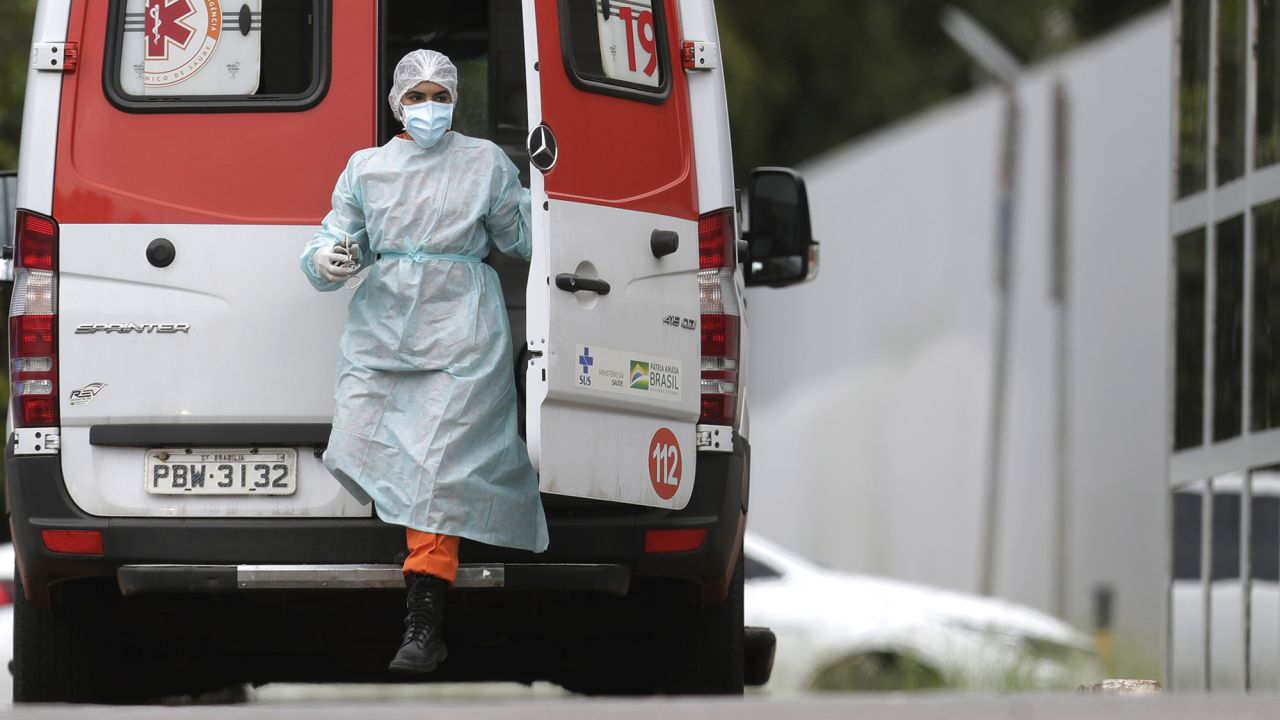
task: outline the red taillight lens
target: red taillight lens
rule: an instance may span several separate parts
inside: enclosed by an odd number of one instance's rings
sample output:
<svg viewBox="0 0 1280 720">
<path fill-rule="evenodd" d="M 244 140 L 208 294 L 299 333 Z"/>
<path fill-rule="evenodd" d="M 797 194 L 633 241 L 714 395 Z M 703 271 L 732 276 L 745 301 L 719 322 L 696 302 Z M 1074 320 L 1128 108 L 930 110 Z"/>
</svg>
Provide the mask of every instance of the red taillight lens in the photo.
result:
<svg viewBox="0 0 1280 720">
<path fill-rule="evenodd" d="M 665 553 L 686 552 L 696 550 L 703 545 L 707 532 L 705 528 L 692 528 L 690 529 L 676 529 L 650 530 L 646 531 L 644 541 L 644 553 Z"/>
<path fill-rule="evenodd" d="M 102 532 L 95 530 L 88 531 L 78 530 L 42 530 L 42 539 L 47 549 L 53 552 L 68 554 L 89 555 L 104 555 Z"/>
<path fill-rule="evenodd" d="M 701 304 L 701 424 L 733 425 L 736 419 L 740 323 L 735 271 L 736 265 L 736 236 L 731 208 L 702 216 L 699 223 L 699 241 L 700 261 L 699 284 Z"/>
<path fill-rule="evenodd" d="M 734 267 L 735 253 L 732 211 L 728 209 L 703 216 L 699 222 L 699 248 L 700 268 L 704 270 Z"/>
<path fill-rule="evenodd" d="M 724 357 L 736 359 L 739 353 L 739 321 L 737 316 L 725 314 L 703 314 L 701 318 L 702 326 L 702 356 Z"/>
<path fill-rule="evenodd" d="M 36 270 L 52 271 L 56 269 L 56 248 L 58 233 L 54 219 L 20 209 L 16 214 L 17 235 L 16 240 L 16 266 Z"/>
<path fill-rule="evenodd" d="M 44 427 L 57 425 L 59 421 L 57 401 L 57 274 L 58 224 L 51 218 L 20 209 L 16 215 L 17 221 L 14 288 L 11 302 L 9 343 L 11 391 L 16 426 L 22 427 Z"/>
<path fill-rule="evenodd" d="M 20 396 L 15 398 L 17 405 L 17 411 L 15 417 L 16 422 L 25 427 L 44 427 L 58 424 L 59 417 L 55 398 L 51 396 Z"/>
<path fill-rule="evenodd" d="M 50 315 L 21 315 L 10 318 L 10 353 L 12 357 L 52 356 L 55 351 L 54 317 Z"/>
</svg>

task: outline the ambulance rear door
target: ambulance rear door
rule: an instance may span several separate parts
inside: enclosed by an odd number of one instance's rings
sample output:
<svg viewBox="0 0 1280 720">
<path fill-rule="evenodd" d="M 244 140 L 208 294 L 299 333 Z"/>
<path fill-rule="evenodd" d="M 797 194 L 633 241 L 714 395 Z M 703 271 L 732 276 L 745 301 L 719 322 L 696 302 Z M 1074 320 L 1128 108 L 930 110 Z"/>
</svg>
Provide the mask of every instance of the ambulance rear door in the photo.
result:
<svg viewBox="0 0 1280 720">
<path fill-rule="evenodd" d="M 680 60 L 681 39 L 677 0 L 526 0 L 524 4 L 530 119 L 529 139 L 534 245 L 528 292 L 527 422 L 529 450 L 546 493 L 679 509 L 687 505 L 695 479 L 695 431 L 700 409 L 700 368 L 698 206 L 687 81 Z"/>
</svg>

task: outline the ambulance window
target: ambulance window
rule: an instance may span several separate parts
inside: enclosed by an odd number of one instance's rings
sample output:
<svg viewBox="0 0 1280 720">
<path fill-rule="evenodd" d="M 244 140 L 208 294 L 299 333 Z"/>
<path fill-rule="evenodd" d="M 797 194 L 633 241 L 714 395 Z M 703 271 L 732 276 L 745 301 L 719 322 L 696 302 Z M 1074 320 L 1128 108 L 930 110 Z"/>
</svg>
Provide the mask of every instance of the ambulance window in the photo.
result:
<svg viewBox="0 0 1280 720">
<path fill-rule="evenodd" d="M 1173 531 L 1172 536 L 1173 550 L 1173 580 L 1199 580 L 1202 575 L 1202 533 L 1203 519 L 1202 508 L 1203 482 L 1174 491 L 1173 498 Z"/>
<path fill-rule="evenodd" d="M 521 170 L 522 178 L 527 180 L 528 156 L 524 146 L 528 130 L 528 115 L 524 57 L 524 30 L 521 0 L 439 0 L 429 3 L 418 0 L 384 0 L 382 7 L 385 27 L 382 37 L 379 103 L 380 119 L 379 137 L 383 143 L 404 129 L 385 100 L 389 94 L 395 66 L 406 53 L 418 49 L 435 50 L 448 56 L 459 70 L 458 98 L 452 128 L 465 135 L 489 139 L 504 149 Z"/>
<path fill-rule="evenodd" d="M 1203 439 L 1205 357 L 1206 245 L 1206 229 L 1200 228 L 1180 235 L 1175 240 L 1175 329 L 1174 352 L 1175 375 L 1174 390 L 1174 451 L 1201 446 Z"/>
<path fill-rule="evenodd" d="M 1213 441 L 1218 442 L 1238 436 L 1242 430 L 1243 371 L 1244 279 L 1244 215 L 1239 215 L 1216 225 L 1216 241 L 1213 344 Z"/>
<path fill-rule="evenodd" d="M 126 110 L 177 110 L 189 112 L 201 105 L 214 109 L 301 109 L 312 106 L 322 97 L 327 79 L 328 0 L 114 0 L 104 82 L 111 100 Z"/>
<path fill-rule="evenodd" d="M 560 24 L 564 61 L 570 77 L 579 89 L 660 103 L 669 95 L 669 53 L 662 0 L 560 0 Z"/>
</svg>

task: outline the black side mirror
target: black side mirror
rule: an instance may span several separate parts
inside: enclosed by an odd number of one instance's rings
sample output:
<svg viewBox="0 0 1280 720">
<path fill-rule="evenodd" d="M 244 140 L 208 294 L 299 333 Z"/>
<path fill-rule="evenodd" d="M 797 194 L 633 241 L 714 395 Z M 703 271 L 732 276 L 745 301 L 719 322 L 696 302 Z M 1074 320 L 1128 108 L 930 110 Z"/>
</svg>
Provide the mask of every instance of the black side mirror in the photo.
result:
<svg viewBox="0 0 1280 720">
<path fill-rule="evenodd" d="M 14 243 L 17 185 L 17 175 L 15 171 L 0 171 L 0 228 L 0 259 L 7 260 L 13 258 L 13 247 Z M 12 280 L 8 277 L 0 277 L 0 281 Z M 0 275 L 4 275 L 4 271 L 0 269 Z"/>
<path fill-rule="evenodd" d="M 749 250 L 745 259 L 745 282 L 747 286 L 784 287 L 816 278 L 818 266 L 817 244 L 812 238 L 809 209 L 804 180 L 798 172 L 787 168 L 759 168 L 751 172 L 747 187 L 745 216 L 747 229 L 744 234 Z"/>
</svg>

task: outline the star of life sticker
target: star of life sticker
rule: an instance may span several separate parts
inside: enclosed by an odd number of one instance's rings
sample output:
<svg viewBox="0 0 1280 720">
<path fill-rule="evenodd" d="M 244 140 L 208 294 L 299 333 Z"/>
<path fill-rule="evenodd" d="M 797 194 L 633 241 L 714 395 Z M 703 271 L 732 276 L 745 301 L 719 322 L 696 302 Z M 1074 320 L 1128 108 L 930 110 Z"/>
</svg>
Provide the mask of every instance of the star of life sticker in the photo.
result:
<svg viewBox="0 0 1280 720">
<path fill-rule="evenodd" d="M 128 96 L 142 97 L 251 96 L 259 90 L 261 71 L 262 0 L 117 0 L 124 5 L 119 81 L 121 90 Z"/>
<path fill-rule="evenodd" d="M 221 36 L 223 19 L 219 0 L 146 0 L 144 10 L 145 59 L 144 82 L 147 87 L 166 87 L 184 82 L 204 68 L 213 55 Z"/>
</svg>

